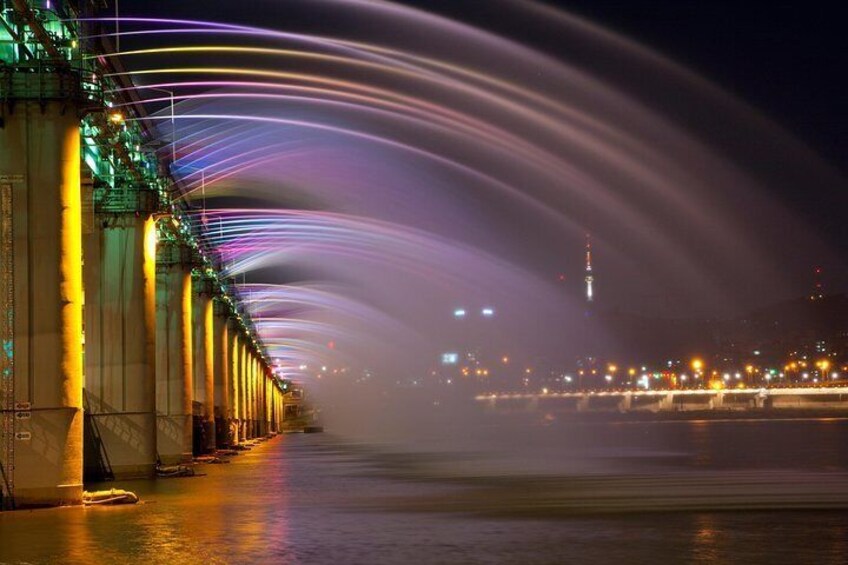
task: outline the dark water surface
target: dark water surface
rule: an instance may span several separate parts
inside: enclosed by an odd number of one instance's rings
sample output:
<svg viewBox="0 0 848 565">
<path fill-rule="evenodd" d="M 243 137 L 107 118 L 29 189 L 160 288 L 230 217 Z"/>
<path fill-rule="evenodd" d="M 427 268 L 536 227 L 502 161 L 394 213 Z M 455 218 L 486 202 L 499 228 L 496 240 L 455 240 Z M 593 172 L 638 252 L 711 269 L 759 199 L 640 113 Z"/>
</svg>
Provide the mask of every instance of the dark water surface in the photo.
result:
<svg viewBox="0 0 848 565">
<path fill-rule="evenodd" d="M 119 483 L 141 495 L 144 504 L 127 507 L 72 508 L 0 513 L 0 563 L 524 563 L 848 563 L 848 424 L 845 420 L 625 423 L 536 422 L 503 418 L 480 425 L 428 430 L 412 443 L 355 443 L 330 435 L 291 435 L 275 438 L 223 465 L 202 465 L 203 477 Z"/>
</svg>

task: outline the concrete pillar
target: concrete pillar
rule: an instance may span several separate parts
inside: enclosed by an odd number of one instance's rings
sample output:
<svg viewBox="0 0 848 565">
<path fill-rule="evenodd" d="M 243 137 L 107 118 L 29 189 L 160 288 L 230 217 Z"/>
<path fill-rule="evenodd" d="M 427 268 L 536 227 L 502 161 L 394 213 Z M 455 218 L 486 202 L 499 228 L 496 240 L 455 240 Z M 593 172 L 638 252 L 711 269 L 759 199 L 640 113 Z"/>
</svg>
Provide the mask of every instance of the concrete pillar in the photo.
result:
<svg viewBox="0 0 848 565">
<path fill-rule="evenodd" d="M 267 402 L 267 389 L 268 379 L 260 360 L 259 365 L 260 368 L 258 386 L 259 384 L 260 426 L 260 435 L 265 436 L 269 433 L 268 418 L 269 414 Z"/>
<path fill-rule="evenodd" d="M 286 394 L 281 392 L 280 397 L 280 424 L 285 430 L 286 426 Z"/>
<path fill-rule="evenodd" d="M 244 441 L 248 439 L 248 388 L 247 384 L 249 369 L 249 360 L 247 347 L 242 334 L 239 339 L 240 345 L 240 359 L 239 384 L 239 440 Z"/>
<path fill-rule="evenodd" d="M 256 388 L 256 431 L 257 437 L 261 437 L 265 435 L 264 416 L 264 376 L 261 370 L 260 362 L 257 355 L 256 364 L 256 380 L 255 384 Z"/>
<path fill-rule="evenodd" d="M 264 401 L 264 372 L 258 354 L 256 357 L 256 380 L 255 384 L 256 390 L 256 416 L 257 436 L 261 437 L 265 435 L 265 426 L 264 422 L 265 418 Z"/>
<path fill-rule="evenodd" d="M 214 350 L 213 317 L 213 301 L 207 280 L 194 280 L 193 306 L 193 401 L 197 403 L 201 437 L 195 441 L 196 454 L 208 453 L 215 450 L 214 411 Z"/>
<path fill-rule="evenodd" d="M 279 432 L 283 432 L 284 408 L 284 397 L 282 393 L 279 389 L 276 389 L 277 399 L 277 428 Z"/>
<path fill-rule="evenodd" d="M 193 374 L 192 351 L 192 292 L 191 269 L 187 262 L 180 262 L 178 258 L 164 257 L 160 251 L 160 261 L 157 267 L 156 296 L 157 323 L 156 388 L 157 424 L 158 431 L 157 448 L 159 457 L 163 464 L 173 464 L 190 462 L 192 457 L 192 392 Z M 166 248 L 167 254 L 178 253 L 183 248 L 169 244 Z"/>
<path fill-rule="evenodd" d="M 240 371 L 240 345 L 238 335 L 238 329 L 234 320 L 229 321 L 227 336 L 229 345 L 230 356 L 229 379 L 229 388 L 230 392 L 229 399 L 229 410 L 228 417 L 230 433 L 230 441 L 236 445 L 239 441 L 239 411 L 240 395 L 239 391 Z"/>
<path fill-rule="evenodd" d="M 274 431 L 273 420 L 273 396 L 271 379 L 266 371 L 264 381 L 265 385 L 264 388 L 264 400 L 265 412 L 266 434 Z"/>
<path fill-rule="evenodd" d="M 268 395 L 269 417 L 268 416 L 269 424 L 269 432 L 273 433 L 277 433 L 276 418 L 276 401 L 275 388 L 269 378 Z"/>
<path fill-rule="evenodd" d="M 97 431 L 115 478 L 152 477 L 155 471 L 156 455 L 155 333 L 155 291 L 156 229 L 155 222 L 149 214 L 122 213 L 118 214 L 99 214 L 93 230 L 85 236 L 84 259 L 85 316 L 85 390 L 91 423 Z M 99 458 L 98 447 L 89 445 L 86 457 Z M 86 468 L 97 468 L 98 462 L 86 460 Z"/>
<path fill-rule="evenodd" d="M 281 430 L 285 429 L 286 421 L 286 395 L 282 392 L 280 392 L 280 428 Z"/>
<path fill-rule="evenodd" d="M 630 412 L 632 405 L 632 392 L 625 392 L 622 396 L 620 401 L 618 405 L 619 412 Z"/>
<path fill-rule="evenodd" d="M 248 408 L 247 419 L 249 423 L 249 438 L 254 438 L 257 436 L 256 429 L 256 390 L 255 386 L 256 380 L 256 367 L 255 358 L 252 351 L 249 351 L 248 374 L 247 386 L 248 390 Z"/>
<path fill-rule="evenodd" d="M 279 419 L 279 401 L 278 390 L 276 386 L 272 385 L 271 389 L 272 393 L 272 397 L 273 415 L 272 414 L 273 430 L 271 430 L 278 433 L 280 432 Z"/>
<path fill-rule="evenodd" d="M 250 355 L 249 395 L 250 400 L 249 407 L 250 433 L 252 438 L 258 437 L 256 424 L 257 420 L 256 399 L 256 361 L 253 353 L 251 350 Z"/>
<path fill-rule="evenodd" d="M 229 383 L 230 371 L 230 363 L 229 358 L 231 347 L 229 337 L 228 321 L 224 305 L 219 301 L 215 301 L 215 314 L 213 322 L 214 348 L 213 369 L 214 391 L 214 410 L 216 437 L 216 448 L 222 448 L 230 446 L 229 427 L 229 399 L 230 387 Z"/>
<path fill-rule="evenodd" d="M 80 503 L 82 495 L 83 457 L 82 362 L 82 265 L 79 120 L 74 101 L 16 101 L 13 112 L 6 111 L 0 130 L 0 188 L 6 197 L 10 196 L 14 269 L 12 276 L 14 299 L 13 310 L 13 343 L 3 345 L 13 361 L 14 402 L 25 417 L 15 418 L 14 459 L 11 466 L 15 499 L 19 505 L 50 505 Z"/>
</svg>

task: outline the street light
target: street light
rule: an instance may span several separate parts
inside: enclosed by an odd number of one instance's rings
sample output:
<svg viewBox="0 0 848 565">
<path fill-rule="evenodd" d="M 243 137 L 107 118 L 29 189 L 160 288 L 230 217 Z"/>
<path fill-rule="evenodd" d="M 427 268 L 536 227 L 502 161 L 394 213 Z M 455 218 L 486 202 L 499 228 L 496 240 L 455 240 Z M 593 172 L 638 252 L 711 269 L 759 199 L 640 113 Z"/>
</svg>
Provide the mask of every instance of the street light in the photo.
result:
<svg viewBox="0 0 848 565">
<path fill-rule="evenodd" d="M 170 98 L 170 118 L 172 133 L 172 139 L 171 144 L 172 148 L 171 152 L 172 156 L 172 163 L 175 166 L 177 158 L 176 153 L 176 137 L 175 114 L 174 92 L 170 90 L 151 86 L 146 86 L 142 88 L 167 93 Z"/>
</svg>

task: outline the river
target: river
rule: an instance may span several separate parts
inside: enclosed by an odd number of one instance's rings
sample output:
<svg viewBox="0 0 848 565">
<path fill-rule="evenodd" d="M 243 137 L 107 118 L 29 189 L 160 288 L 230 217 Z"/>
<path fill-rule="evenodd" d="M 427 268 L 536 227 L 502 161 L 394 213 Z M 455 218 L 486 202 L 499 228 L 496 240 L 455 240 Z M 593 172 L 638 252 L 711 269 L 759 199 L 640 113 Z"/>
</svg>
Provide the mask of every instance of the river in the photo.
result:
<svg viewBox="0 0 848 565">
<path fill-rule="evenodd" d="M 848 421 L 842 419 L 645 422 L 577 422 L 491 415 L 471 423 L 427 427 L 405 443 L 384 438 L 368 442 L 347 438 L 342 434 L 292 434 L 274 438 L 224 464 L 199 466 L 202 477 L 119 483 L 142 496 L 137 506 L 51 509 L 0 513 L 0 563 L 288 563 L 319 564 L 518 563 L 788 563 L 845 564 L 848 560 Z"/>
</svg>

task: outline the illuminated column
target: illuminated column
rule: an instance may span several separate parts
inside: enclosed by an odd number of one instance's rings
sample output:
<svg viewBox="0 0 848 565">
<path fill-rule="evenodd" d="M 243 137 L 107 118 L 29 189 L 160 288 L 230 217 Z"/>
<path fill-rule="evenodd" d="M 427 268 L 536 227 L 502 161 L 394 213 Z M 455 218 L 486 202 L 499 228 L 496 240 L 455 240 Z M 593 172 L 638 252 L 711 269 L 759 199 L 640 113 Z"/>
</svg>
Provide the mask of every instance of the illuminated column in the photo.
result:
<svg viewBox="0 0 848 565">
<path fill-rule="evenodd" d="M 274 389 L 271 376 L 269 374 L 266 369 L 265 378 L 265 400 L 266 414 L 265 418 L 266 424 L 266 434 L 275 431 L 273 422 L 274 412 L 273 406 L 274 398 L 273 391 Z"/>
<path fill-rule="evenodd" d="M 108 458 L 108 465 L 116 478 L 153 477 L 156 461 L 155 328 L 156 224 L 150 214 L 156 206 L 155 192 L 132 190 L 127 193 L 134 198 L 121 202 L 134 210 L 117 211 L 117 205 L 109 210 L 99 209 L 94 227 L 84 236 L 85 338 L 85 392 L 91 425 L 102 443 L 102 448 L 95 445 L 86 448 L 88 453 L 97 454 L 102 449 Z M 105 460 L 92 456 L 85 460 L 86 473 L 96 478 L 106 470 Z"/>
<path fill-rule="evenodd" d="M 240 357 L 239 396 L 240 400 L 239 405 L 239 441 L 245 441 L 248 437 L 248 390 L 249 360 L 247 346 L 243 334 L 240 337 Z"/>
<path fill-rule="evenodd" d="M 262 437 L 262 372 L 259 366 L 259 356 L 254 353 L 254 357 L 253 404 L 254 413 L 253 422 L 255 437 Z"/>
<path fill-rule="evenodd" d="M 266 416 L 267 416 L 265 398 L 266 377 L 264 373 L 264 369 L 262 365 L 261 360 L 257 359 L 257 366 L 258 370 L 257 377 L 257 393 L 258 414 L 257 418 L 258 422 L 258 433 L 259 437 L 267 435 Z"/>
<path fill-rule="evenodd" d="M 264 436 L 264 397 L 263 393 L 264 389 L 264 374 L 258 354 L 256 356 L 256 379 L 255 383 L 256 393 L 256 432 L 258 438 Z"/>
<path fill-rule="evenodd" d="M 287 401 L 290 396 L 287 392 L 281 392 L 281 423 L 285 429 L 287 417 L 287 409 L 288 411 Z"/>
<path fill-rule="evenodd" d="M 229 446 L 229 423 L 230 371 L 231 365 L 229 359 L 231 347 L 229 335 L 227 312 L 224 304 L 219 300 L 215 300 L 215 314 L 213 322 L 214 348 L 213 370 L 214 368 L 214 388 L 215 446 L 221 448 Z"/>
<path fill-rule="evenodd" d="M 253 438 L 257 437 L 256 430 L 256 361 L 253 352 L 250 350 L 249 355 L 248 398 L 249 396 L 248 408 L 249 438 Z"/>
<path fill-rule="evenodd" d="M 259 364 L 258 359 L 255 353 L 253 353 L 253 377 L 252 381 L 253 395 L 253 401 L 252 405 L 253 411 L 253 421 L 254 437 L 261 437 L 261 427 L 260 423 L 261 419 L 260 390 L 260 383 L 261 375 L 259 369 Z"/>
<path fill-rule="evenodd" d="M 1 88 L 5 104 L 11 106 L 17 87 L 23 97 L 30 95 L 34 98 L 14 101 L 14 112 L 4 112 L 0 132 L 0 193 L 10 209 L 11 236 L 9 242 L 14 262 L 10 292 L 14 292 L 13 309 L 2 314 L 13 318 L 13 340 L 4 344 L 3 352 L 14 364 L 12 369 L 15 407 L 14 461 L 4 461 L 12 472 L 15 498 L 19 505 L 49 505 L 81 503 L 83 470 L 82 349 L 82 265 L 79 113 L 74 99 L 52 100 L 47 92 L 52 88 L 61 89 L 55 74 L 17 73 L 9 91 Z M 67 87 L 74 84 L 73 76 L 67 75 Z M 35 101 L 37 91 L 43 99 Z"/>
<path fill-rule="evenodd" d="M 280 391 L 275 385 L 274 389 L 275 397 L 275 423 L 277 432 L 282 432 L 282 396 Z"/>
<path fill-rule="evenodd" d="M 264 385 L 263 388 L 263 403 L 265 414 L 264 413 L 265 431 L 266 435 L 273 431 L 273 422 L 272 424 L 273 412 L 272 401 L 273 399 L 270 387 L 271 383 L 268 373 L 263 370 L 264 377 L 263 380 Z"/>
<path fill-rule="evenodd" d="M 272 433 L 276 433 L 278 431 L 276 423 L 276 390 L 269 378 L 268 395 L 269 416 L 268 418 L 270 425 L 269 431 Z"/>
<path fill-rule="evenodd" d="M 192 456 L 192 409 L 193 357 L 191 256 L 189 248 L 169 242 L 162 242 L 158 249 L 156 311 L 157 333 L 156 371 L 157 449 L 162 464 L 190 463 Z"/>
<path fill-rule="evenodd" d="M 285 430 L 287 416 L 287 412 L 288 408 L 287 405 L 287 401 L 290 397 L 286 390 L 281 393 L 281 424 Z"/>
<path fill-rule="evenodd" d="M 278 424 L 278 429 L 281 433 L 284 428 L 284 415 L 285 411 L 284 400 L 284 394 L 278 389 L 277 393 L 278 397 L 278 410 L 277 414 Z"/>
<path fill-rule="evenodd" d="M 237 444 L 239 440 L 238 424 L 239 420 L 238 414 L 240 398 L 239 391 L 240 369 L 240 348 L 238 334 L 238 328 L 235 320 L 231 319 L 228 324 L 227 338 L 229 345 L 229 357 L 230 361 L 229 370 L 229 409 L 227 417 L 228 419 L 228 433 L 229 443 Z"/>
<path fill-rule="evenodd" d="M 199 412 L 195 415 L 199 420 L 199 426 L 195 426 L 195 433 L 199 433 L 194 442 L 194 454 L 207 453 L 214 450 L 215 443 L 214 422 L 214 350 L 212 290 L 210 281 L 195 274 L 193 298 L 194 302 L 193 311 L 193 399 L 198 405 Z"/>
</svg>

